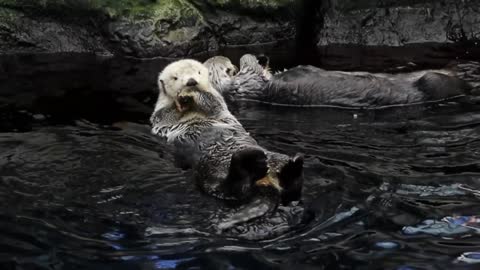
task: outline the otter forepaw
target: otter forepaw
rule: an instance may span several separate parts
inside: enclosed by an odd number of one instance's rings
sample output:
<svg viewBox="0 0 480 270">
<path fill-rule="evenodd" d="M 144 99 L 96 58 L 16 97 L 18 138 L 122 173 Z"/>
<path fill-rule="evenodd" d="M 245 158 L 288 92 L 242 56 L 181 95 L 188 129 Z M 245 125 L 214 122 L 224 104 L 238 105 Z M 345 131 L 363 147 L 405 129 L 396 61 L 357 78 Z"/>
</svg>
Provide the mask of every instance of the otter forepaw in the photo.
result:
<svg viewBox="0 0 480 270">
<path fill-rule="evenodd" d="M 258 63 L 264 68 L 268 68 L 270 59 L 269 58 L 269 57 L 263 54 L 261 54 L 256 56 L 258 60 Z"/>
<path fill-rule="evenodd" d="M 183 91 L 178 94 L 176 99 L 175 102 L 176 107 L 179 112 L 184 112 L 190 109 L 194 106 L 196 98 L 196 93 L 192 91 Z"/>
</svg>

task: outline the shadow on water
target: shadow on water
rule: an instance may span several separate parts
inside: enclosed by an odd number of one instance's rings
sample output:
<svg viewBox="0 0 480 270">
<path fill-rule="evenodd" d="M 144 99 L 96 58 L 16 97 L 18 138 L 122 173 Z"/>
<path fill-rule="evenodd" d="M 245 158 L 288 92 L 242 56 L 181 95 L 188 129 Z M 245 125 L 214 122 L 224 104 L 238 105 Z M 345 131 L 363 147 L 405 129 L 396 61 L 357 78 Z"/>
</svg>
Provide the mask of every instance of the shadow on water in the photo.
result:
<svg viewBox="0 0 480 270">
<path fill-rule="evenodd" d="M 163 60 L 106 59 L 93 56 L 10 56 L 2 62 L 0 116 L 0 269 L 187 269 L 367 269 L 475 269 L 479 264 L 467 264 L 460 255 L 476 258 L 470 252 L 480 252 L 480 162 L 480 105 L 474 102 L 462 103 L 457 101 L 369 111 L 345 110 L 330 108 L 303 109 L 240 104 L 234 113 L 250 133 L 266 148 L 290 154 L 302 152 L 306 155 L 304 204 L 309 216 L 308 221 L 276 237 L 252 240 L 215 234 L 209 229 L 227 206 L 200 193 L 191 182 L 188 172 L 176 168 L 168 146 L 148 133 L 147 119 L 155 100 L 155 75 L 167 62 Z M 135 122 L 126 129 L 113 128 L 112 123 L 120 121 Z"/>
</svg>

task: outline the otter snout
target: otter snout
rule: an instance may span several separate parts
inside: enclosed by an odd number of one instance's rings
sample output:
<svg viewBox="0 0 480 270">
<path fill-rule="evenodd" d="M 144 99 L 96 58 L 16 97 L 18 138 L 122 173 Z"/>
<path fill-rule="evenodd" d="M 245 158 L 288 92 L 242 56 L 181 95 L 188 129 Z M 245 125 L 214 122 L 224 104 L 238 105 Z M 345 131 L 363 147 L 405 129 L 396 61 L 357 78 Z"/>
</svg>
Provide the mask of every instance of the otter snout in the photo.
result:
<svg viewBox="0 0 480 270">
<path fill-rule="evenodd" d="M 191 78 L 187 81 L 186 86 L 191 86 L 189 87 L 195 86 L 199 83 L 195 80 L 196 79 Z"/>
</svg>

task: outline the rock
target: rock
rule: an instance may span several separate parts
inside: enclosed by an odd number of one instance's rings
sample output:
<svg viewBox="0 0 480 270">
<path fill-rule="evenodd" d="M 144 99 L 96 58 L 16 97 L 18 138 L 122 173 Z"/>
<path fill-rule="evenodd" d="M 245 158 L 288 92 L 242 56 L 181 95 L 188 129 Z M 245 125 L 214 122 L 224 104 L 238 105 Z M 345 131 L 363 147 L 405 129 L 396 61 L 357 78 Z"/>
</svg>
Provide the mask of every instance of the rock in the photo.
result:
<svg viewBox="0 0 480 270">
<path fill-rule="evenodd" d="M 382 1 L 371 1 L 367 4 L 363 1 L 343 0 L 336 0 L 331 12 L 327 13 L 324 20 L 324 26 L 319 35 L 318 45 L 345 44 L 396 46 L 402 46 L 408 44 L 429 42 L 448 43 L 478 39 L 480 38 L 480 2 L 472 0 L 458 1 L 453 0 L 437 1 L 414 1 L 404 0 L 389 4 L 381 4 Z"/>
<path fill-rule="evenodd" d="M 107 54 L 126 55 L 143 58 L 160 56 L 165 57 L 179 57 L 214 51 L 224 47 L 274 42 L 281 40 L 295 39 L 294 17 L 288 11 L 294 0 L 276 0 L 248 1 L 241 4 L 237 1 L 231 0 L 188 1 L 182 0 L 161 1 L 157 0 L 120 0 L 116 1 L 100 0 L 66 0 L 62 1 L 50 0 L 37 1 L 17 0 L 0 0 L 0 48 L 2 53 L 46 53 L 73 52 L 95 52 L 99 54 Z"/>
<path fill-rule="evenodd" d="M 33 52 L 47 52 L 97 52 L 101 53 L 107 50 L 104 45 L 101 38 L 90 31 L 85 27 L 73 24 L 61 24 L 50 18 L 38 18 L 32 17 L 23 12 L 12 9 L 4 8 L 0 8 L 0 51 L 4 53 Z"/>
<path fill-rule="evenodd" d="M 473 0 L 466 0 L 462 1 L 450 0 L 435 1 L 431 0 L 384 0 L 366 1 L 344 0 L 330 0 L 320 23 L 322 25 L 317 35 L 317 46 L 320 50 L 322 56 L 333 58 L 324 60 L 329 63 L 342 61 L 338 59 L 344 57 L 346 61 L 357 62 L 353 65 L 362 66 L 367 62 L 375 63 L 388 61 L 395 65 L 404 65 L 410 62 L 425 64 L 424 61 L 438 61 L 428 65 L 445 65 L 447 59 L 464 58 L 471 59 L 475 55 L 480 56 L 480 2 Z"/>
</svg>

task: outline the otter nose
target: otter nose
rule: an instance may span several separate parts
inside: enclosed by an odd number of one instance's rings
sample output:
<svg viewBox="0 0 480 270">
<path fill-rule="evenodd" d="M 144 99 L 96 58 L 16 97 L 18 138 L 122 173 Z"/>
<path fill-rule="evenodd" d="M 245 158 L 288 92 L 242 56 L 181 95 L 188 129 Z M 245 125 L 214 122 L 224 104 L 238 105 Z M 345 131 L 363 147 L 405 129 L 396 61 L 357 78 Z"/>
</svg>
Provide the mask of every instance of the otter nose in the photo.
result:
<svg viewBox="0 0 480 270">
<path fill-rule="evenodd" d="M 187 84 L 185 85 L 190 86 L 196 86 L 198 84 L 196 80 L 192 78 L 190 78 L 187 82 Z"/>
</svg>

